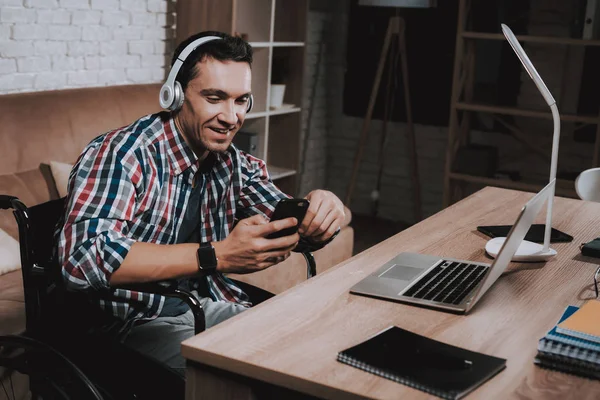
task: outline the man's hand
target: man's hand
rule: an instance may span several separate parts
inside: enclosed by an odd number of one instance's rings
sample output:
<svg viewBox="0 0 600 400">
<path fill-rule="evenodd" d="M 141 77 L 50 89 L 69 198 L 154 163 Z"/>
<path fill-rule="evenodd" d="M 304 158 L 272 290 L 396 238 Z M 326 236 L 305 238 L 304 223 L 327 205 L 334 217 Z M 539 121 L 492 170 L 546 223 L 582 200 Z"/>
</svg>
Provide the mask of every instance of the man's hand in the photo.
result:
<svg viewBox="0 0 600 400">
<path fill-rule="evenodd" d="M 331 192 L 323 190 L 314 190 L 304 197 L 310 201 L 310 205 L 303 221 L 299 229 L 299 233 L 303 236 L 317 242 L 321 242 L 330 238 L 341 225 L 345 218 L 344 206 L 342 202 L 336 195 Z"/>
<path fill-rule="evenodd" d="M 290 218 L 269 222 L 261 215 L 256 215 L 239 221 L 226 239 L 222 241 L 213 243 L 218 260 L 217 271 L 224 273 L 233 273 L 244 274 L 262 270 L 283 261 L 289 257 L 290 253 L 296 246 L 299 240 L 299 234 L 295 234 L 275 239 L 268 239 L 264 237 L 282 229 L 294 226 L 297 222 L 295 218 Z"/>
</svg>

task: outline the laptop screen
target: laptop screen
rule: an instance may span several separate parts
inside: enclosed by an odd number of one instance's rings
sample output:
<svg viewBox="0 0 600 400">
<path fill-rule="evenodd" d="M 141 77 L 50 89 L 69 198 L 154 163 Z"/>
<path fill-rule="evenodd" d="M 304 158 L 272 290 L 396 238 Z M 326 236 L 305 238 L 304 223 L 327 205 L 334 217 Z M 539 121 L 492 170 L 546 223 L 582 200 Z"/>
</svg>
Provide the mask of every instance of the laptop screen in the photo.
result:
<svg viewBox="0 0 600 400">
<path fill-rule="evenodd" d="M 557 179 L 554 179 L 524 205 L 515 223 L 512 227 L 496 258 L 490 267 L 490 271 L 475 296 L 474 305 L 479 299 L 506 269 L 511 260 L 547 199 L 554 193 L 554 186 Z"/>
</svg>

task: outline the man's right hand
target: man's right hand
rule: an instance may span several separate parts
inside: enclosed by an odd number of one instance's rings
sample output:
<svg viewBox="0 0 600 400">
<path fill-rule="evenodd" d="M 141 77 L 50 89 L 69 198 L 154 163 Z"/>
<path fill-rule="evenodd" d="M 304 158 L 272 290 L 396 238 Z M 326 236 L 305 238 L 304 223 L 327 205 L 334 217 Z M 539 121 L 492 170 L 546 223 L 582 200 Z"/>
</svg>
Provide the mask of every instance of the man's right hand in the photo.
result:
<svg viewBox="0 0 600 400">
<path fill-rule="evenodd" d="M 295 226 L 297 222 L 295 218 L 290 218 L 269 222 L 261 215 L 256 215 L 239 221 L 226 239 L 222 241 L 212 243 L 218 260 L 217 271 L 223 273 L 234 273 L 243 274 L 263 270 L 287 259 L 292 251 L 296 246 L 300 238 L 297 233 L 276 239 L 267 239 L 266 236 L 279 230 Z"/>
</svg>

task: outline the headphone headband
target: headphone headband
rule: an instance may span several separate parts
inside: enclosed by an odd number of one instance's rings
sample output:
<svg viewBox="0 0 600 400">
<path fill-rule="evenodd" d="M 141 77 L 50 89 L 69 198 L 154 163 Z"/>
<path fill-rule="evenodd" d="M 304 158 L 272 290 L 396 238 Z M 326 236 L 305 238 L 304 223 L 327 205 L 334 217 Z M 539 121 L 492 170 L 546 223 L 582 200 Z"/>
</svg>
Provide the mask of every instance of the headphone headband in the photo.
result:
<svg viewBox="0 0 600 400">
<path fill-rule="evenodd" d="M 161 88 L 159 97 L 159 101 L 162 108 L 172 110 L 172 111 L 178 109 L 183 101 L 183 93 L 177 93 L 182 92 L 180 84 L 176 80 L 178 73 L 187 57 L 198 47 L 208 42 L 223 39 L 217 36 L 207 36 L 195 40 L 185 47 L 178 56 L 173 65 L 170 71 L 166 81 Z M 175 87 L 179 85 L 179 89 Z"/>
<path fill-rule="evenodd" d="M 176 79 L 179 72 L 184 62 L 195 49 L 208 42 L 216 40 L 222 40 L 222 38 L 217 36 L 207 36 L 195 40 L 185 47 L 178 56 L 173 65 L 165 82 L 160 89 L 159 100 L 161 107 L 173 111 L 177 110 L 182 106 L 184 99 L 184 94 L 181 85 Z M 248 100 L 247 114 L 251 111 L 253 104 L 253 97 L 251 94 Z"/>
</svg>

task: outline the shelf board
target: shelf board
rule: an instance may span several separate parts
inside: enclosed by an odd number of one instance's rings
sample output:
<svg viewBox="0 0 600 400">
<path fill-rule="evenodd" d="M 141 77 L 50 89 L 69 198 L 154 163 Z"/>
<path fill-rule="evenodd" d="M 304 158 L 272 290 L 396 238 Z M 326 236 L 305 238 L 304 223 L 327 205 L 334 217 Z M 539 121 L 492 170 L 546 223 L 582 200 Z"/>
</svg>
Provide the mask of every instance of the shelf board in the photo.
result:
<svg viewBox="0 0 600 400">
<path fill-rule="evenodd" d="M 247 115 L 245 119 L 255 119 L 264 117 L 268 116 L 288 114 L 300 112 L 302 109 L 299 107 L 294 107 L 292 108 L 286 108 L 274 110 L 257 112 L 251 112 L 251 113 Z"/>
<path fill-rule="evenodd" d="M 269 165 L 267 168 L 268 168 L 269 173 L 272 180 L 280 179 L 285 177 L 292 176 L 296 174 L 296 170 Z"/>
<path fill-rule="evenodd" d="M 302 42 L 250 42 L 250 45 L 254 48 L 258 48 L 279 47 L 304 47 L 306 43 Z"/>
<path fill-rule="evenodd" d="M 306 43 L 302 42 L 273 42 L 273 46 L 276 47 L 304 47 Z"/>
<path fill-rule="evenodd" d="M 515 107 L 498 106 L 473 103 L 459 102 L 455 104 L 457 109 L 468 111 L 474 111 L 519 116 L 541 118 L 549 119 L 552 120 L 552 116 L 551 112 L 547 112 L 541 111 L 524 109 Z M 579 122 L 591 124 L 598 124 L 600 121 L 600 117 L 596 116 L 586 115 L 564 114 L 560 112 L 560 118 L 564 121 Z"/>
<path fill-rule="evenodd" d="M 506 179 L 500 179 L 463 174 L 451 172 L 449 175 L 450 179 L 454 180 L 504 188 L 532 192 L 537 192 L 543 188 L 548 183 L 538 183 L 519 181 L 514 181 Z M 555 194 L 559 196 L 574 198 L 578 198 L 574 186 L 574 181 L 560 179 L 556 180 Z"/>
<path fill-rule="evenodd" d="M 246 115 L 245 119 L 255 119 L 265 117 L 269 114 L 268 113 L 267 111 L 262 111 L 260 112 L 252 112 Z"/>
<path fill-rule="evenodd" d="M 295 107 L 291 108 L 287 108 L 271 110 L 268 112 L 270 116 L 271 115 L 280 115 L 285 114 L 296 113 L 301 111 L 301 108 L 299 107 Z"/>
<path fill-rule="evenodd" d="M 541 36 L 520 35 L 516 35 L 516 37 L 519 41 L 537 43 L 572 45 L 587 46 L 600 46 L 600 40 L 592 40 L 576 38 Z M 505 36 L 500 33 L 489 33 L 469 31 L 465 31 L 461 33 L 463 38 L 472 39 L 502 40 L 506 40 Z"/>
</svg>

